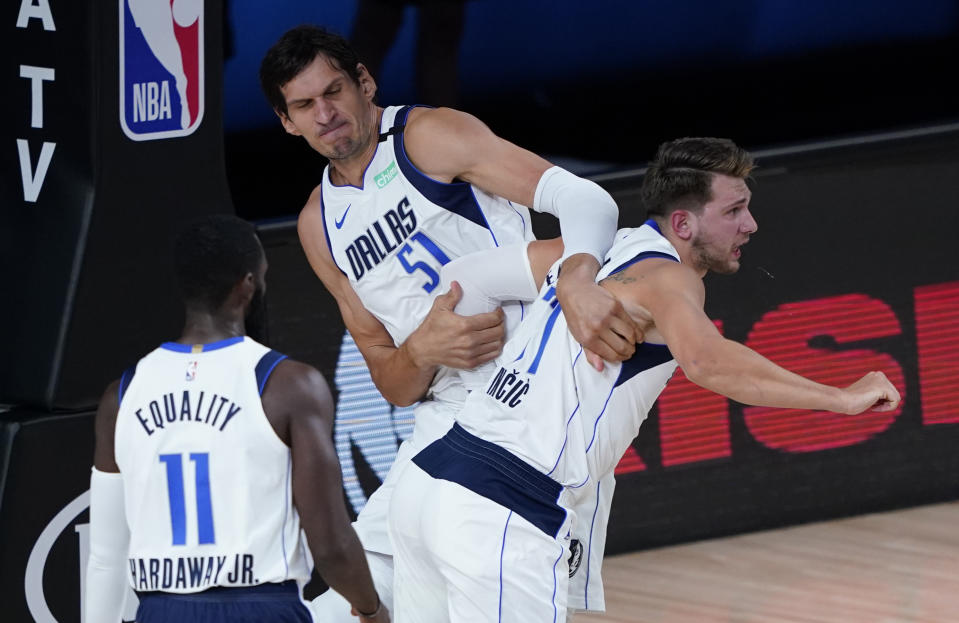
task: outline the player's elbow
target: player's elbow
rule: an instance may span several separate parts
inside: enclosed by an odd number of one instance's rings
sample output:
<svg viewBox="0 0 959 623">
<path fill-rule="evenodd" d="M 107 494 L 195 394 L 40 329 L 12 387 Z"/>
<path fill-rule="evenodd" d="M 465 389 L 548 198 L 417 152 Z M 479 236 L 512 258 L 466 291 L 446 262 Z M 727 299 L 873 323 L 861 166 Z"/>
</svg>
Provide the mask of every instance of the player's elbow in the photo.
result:
<svg viewBox="0 0 959 623">
<path fill-rule="evenodd" d="M 332 535 L 328 538 L 320 539 L 320 542 L 315 544 L 311 543 L 311 550 L 314 560 L 314 564 L 319 572 L 323 574 L 324 570 L 331 569 L 336 569 L 342 567 L 349 558 L 351 549 L 350 545 L 350 541 L 345 534 L 340 535 Z"/>
<path fill-rule="evenodd" d="M 723 373 L 723 368 L 720 364 L 720 360 L 709 349 L 701 348 L 691 348 L 680 354 L 675 354 L 676 360 L 687 378 L 695 384 L 705 388 L 710 389 L 716 386 Z"/>
</svg>

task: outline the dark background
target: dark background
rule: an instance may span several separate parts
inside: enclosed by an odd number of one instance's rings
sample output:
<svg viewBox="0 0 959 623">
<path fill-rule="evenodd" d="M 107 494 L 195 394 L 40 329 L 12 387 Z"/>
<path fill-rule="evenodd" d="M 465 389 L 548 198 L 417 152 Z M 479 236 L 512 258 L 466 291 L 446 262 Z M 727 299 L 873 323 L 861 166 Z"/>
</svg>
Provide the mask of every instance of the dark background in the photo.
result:
<svg viewBox="0 0 959 623">
<path fill-rule="evenodd" d="M 885 0 L 830 2 L 821 0 L 645 1 L 608 0 L 604 2 L 472 0 L 467 2 L 459 54 L 456 106 L 478 116 L 500 135 L 582 174 L 633 168 L 649 160 L 660 142 L 680 136 L 725 136 L 750 149 L 910 127 L 959 118 L 959 101 L 954 76 L 959 53 L 959 3 L 955 0 Z M 267 5 L 246 0 L 230 0 L 227 13 L 233 44 L 224 72 L 224 115 L 227 174 L 238 214 L 252 219 L 296 214 L 319 179 L 324 161 L 299 138 L 285 136 L 260 91 L 255 74 L 265 50 L 288 28 L 301 22 L 323 24 L 348 37 L 354 30 L 358 2 L 351 0 L 278 0 Z M 415 89 L 415 51 L 419 35 L 416 6 L 406 6 L 398 36 L 377 78 L 380 105 L 422 103 Z"/>
<path fill-rule="evenodd" d="M 906 399 L 890 427 L 854 445 L 812 452 L 783 452 L 757 441 L 741 406 L 728 404 L 727 457 L 666 466 L 660 415 L 655 410 L 632 447 L 646 468 L 620 474 L 608 547 L 615 552 L 959 497 L 959 401 L 948 402 L 941 423 L 927 422 L 928 383 L 919 366 L 914 288 L 959 282 L 955 246 L 959 229 L 959 131 L 954 123 L 932 132 L 912 130 L 959 120 L 959 103 L 954 87 L 959 35 L 959 3 L 954 0 L 601 2 L 473 0 L 467 4 L 459 66 L 458 106 L 485 120 L 497 133 L 604 184 L 621 206 L 621 225 L 637 225 L 644 218 L 638 200 L 639 170 L 660 141 L 683 135 L 726 135 L 757 153 L 753 208 L 761 230 L 745 250 L 742 271 L 734 277 L 707 280 L 708 312 L 732 339 L 745 341 L 764 316 L 787 304 L 858 293 L 889 306 L 899 326 L 894 335 L 838 345 L 826 331 L 796 345 L 814 356 L 856 348 L 886 354 L 901 368 Z M 179 223 L 197 213 L 232 211 L 257 222 L 270 263 L 268 308 L 271 346 L 317 366 L 332 383 L 344 329 L 334 304 L 304 261 L 292 220 L 320 176 L 323 162 L 301 139 L 285 136 L 259 92 L 255 74 L 262 54 L 285 29 L 300 22 L 324 23 L 349 34 L 358 4 L 346 0 L 206 1 L 206 117 L 197 133 L 181 140 L 134 144 L 123 138 L 117 120 L 116 2 L 88 2 L 52 3 L 57 32 L 14 29 L 19 2 L 6 4 L 2 40 L 7 90 L 0 185 L 0 249 L 8 278 L 0 329 L 0 401 L 19 405 L 0 413 L 0 570 L 5 620 L 31 620 L 25 597 L 42 589 L 57 620 L 78 620 L 84 513 L 82 504 L 92 452 L 92 409 L 104 386 L 146 351 L 177 333 L 179 317 L 169 262 L 169 236 Z M 382 105 L 419 102 L 412 88 L 415 8 L 406 8 L 398 40 L 378 77 Z M 45 187 L 37 203 L 23 202 L 14 139 L 29 139 L 34 159 L 42 141 L 58 142 Z M 959 300 L 946 305 L 938 373 L 948 387 L 959 386 Z M 18 63 L 56 67 L 57 81 L 45 87 L 44 128 L 30 128 L 29 82 L 18 77 Z M 26 562 L 49 526 L 57 527 L 42 581 L 24 586 Z M 346 439 L 346 453 L 365 493 L 379 482 L 356 440 Z M 854 138 L 904 130 L 879 140 Z M 814 147 L 775 146 L 826 140 Z"/>
</svg>

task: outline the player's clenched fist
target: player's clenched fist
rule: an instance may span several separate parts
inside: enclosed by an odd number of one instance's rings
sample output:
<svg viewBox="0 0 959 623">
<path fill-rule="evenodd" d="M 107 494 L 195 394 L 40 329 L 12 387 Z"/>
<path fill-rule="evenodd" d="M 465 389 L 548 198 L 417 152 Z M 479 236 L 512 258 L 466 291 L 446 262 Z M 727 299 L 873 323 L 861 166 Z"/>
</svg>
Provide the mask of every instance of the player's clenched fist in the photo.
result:
<svg viewBox="0 0 959 623">
<path fill-rule="evenodd" d="M 854 383 L 843 390 L 847 401 L 845 413 L 853 415 L 869 410 L 882 412 L 895 410 L 899 406 L 901 399 L 899 392 L 883 373 L 879 371 L 874 371 L 867 374 Z"/>
</svg>

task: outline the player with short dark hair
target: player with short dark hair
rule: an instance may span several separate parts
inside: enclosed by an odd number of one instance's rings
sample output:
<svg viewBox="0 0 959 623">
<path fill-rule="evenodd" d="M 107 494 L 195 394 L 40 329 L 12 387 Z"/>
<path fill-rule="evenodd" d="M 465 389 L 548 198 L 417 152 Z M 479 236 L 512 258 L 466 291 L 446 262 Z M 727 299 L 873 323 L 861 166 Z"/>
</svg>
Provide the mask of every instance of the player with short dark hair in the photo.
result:
<svg viewBox="0 0 959 623">
<path fill-rule="evenodd" d="M 360 542 L 350 525 L 342 494 L 340 469 L 332 443 L 333 405 L 329 389 L 319 372 L 245 337 L 248 319 L 265 292 L 266 257 L 251 225 L 234 216 L 211 216 L 193 223 L 177 238 L 175 263 L 186 310 L 185 326 L 179 339 L 162 344 L 107 387 L 96 414 L 96 446 L 91 484 L 90 545 L 85 604 L 87 621 L 119 621 L 125 593 L 130 586 L 139 594 L 138 622 L 272 621 L 307 622 L 313 620 L 300 594 L 311 573 L 310 554 L 323 579 L 351 603 L 363 622 L 390 620 L 374 588 Z"/>
<path fill-rule="evenodd" d="M 355 526 L 367 553 L 377 589 L 386 599 L 393 583 L 391 549 L 387 529 L 387 513 L 393 482 L 410 455 L 447 431 L 467 392 L 455 370 L 473 368 L 499 354 L 506 332 L 517 324 L 524 313 L 523 297 L 537 294 L 528 271 L 520 265 L 500 284 L 515 295 L 501 310 L 470 316 L 452 313 L 460 292 L 456 285 L 448 293 L 438 287 L 440 266 L 468 253 L 496 247 L 507 248 L 519 262 L 525 262 L 525 245 L 532 237 L 529 208 L 558 216 L 566 255 L 557 289 L 572 331 L 593 354 L 589 356 L 594 366 L 631 356 L 636 338 L 633 323 L 617 301 L 593 281 L 617 228 L 618 208 L 605 190 L 497 136 L 474 116 L 453 109 L 418 106 L 377 106 L 375 81 L 364 65 L 335 51 L 348 44 L 342 40 L 332 47 L 328 31 L 305 25 L 287 32 L 265 55 L 260 73 L 264 90 L 286 132 L 301 137 L 330 162 L 299 216 L 298 235 L 313 270 L 336 300 L 345 324 L 368 366 L 373 381 L 385 399 L 399 407 L 417 403 L 412 436 L 401 444 L 389 474 L 361 511 Z M 349 621 L 348 607 L 326 603 L 336 595 L 326 594 L 314 601 L 319 619 Z M 598 565 L 592 569 L 590 608 L 604 609 Z M 608 511 L 605 498 L 589 501 L 590 513 L 599 505 L 601 516 Z M 591 539 L 601 553 L 604 535 L 595 532 Z M 585 608 L 582 598 L 570 603 Z M 612 475 L 604 491 L 612 491 Z"/>
</svg>

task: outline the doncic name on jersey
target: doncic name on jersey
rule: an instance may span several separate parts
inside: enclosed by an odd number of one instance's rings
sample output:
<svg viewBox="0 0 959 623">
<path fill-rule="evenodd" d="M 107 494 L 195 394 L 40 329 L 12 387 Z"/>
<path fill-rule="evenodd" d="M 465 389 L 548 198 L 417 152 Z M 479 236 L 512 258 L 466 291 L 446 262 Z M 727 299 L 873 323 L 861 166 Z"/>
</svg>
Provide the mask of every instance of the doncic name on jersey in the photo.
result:
<svg viewBox="0 0 959 623">
<path fill-rule="evenodd" d="M 192 134 L 201 123 L 204 110 L 204 0 L 119 0 L 119 42 L 120 100 L 119 112 L 121 127 L 128 138 L 140 141 L 180 137 Z"/>
</svg>

